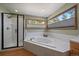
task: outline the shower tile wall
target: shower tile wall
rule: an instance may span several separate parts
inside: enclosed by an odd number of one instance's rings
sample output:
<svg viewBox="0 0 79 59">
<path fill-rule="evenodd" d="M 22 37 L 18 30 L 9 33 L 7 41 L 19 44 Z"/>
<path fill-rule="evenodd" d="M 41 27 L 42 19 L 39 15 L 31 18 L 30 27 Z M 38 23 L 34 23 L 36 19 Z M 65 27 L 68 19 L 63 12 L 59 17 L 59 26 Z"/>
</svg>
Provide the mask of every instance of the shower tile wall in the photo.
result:
<svg viewBox="0 0 79 59">
<path fill-rule="evenodd" d="M 25 38 L 29 38 L 27 39 L 31 38 L 38 37 L 43 37 L 44 31 L 44 29 L 29 29 L 27 30 L 26 28 L 25 34 Z"/>
</svg>

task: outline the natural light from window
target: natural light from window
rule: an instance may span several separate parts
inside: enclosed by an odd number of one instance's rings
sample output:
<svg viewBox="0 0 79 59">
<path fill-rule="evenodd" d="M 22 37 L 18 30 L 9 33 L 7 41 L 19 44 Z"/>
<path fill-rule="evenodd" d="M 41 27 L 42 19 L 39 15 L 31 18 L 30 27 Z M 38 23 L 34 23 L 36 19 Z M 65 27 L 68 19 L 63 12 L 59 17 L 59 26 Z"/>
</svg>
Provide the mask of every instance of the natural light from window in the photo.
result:
<svg viewBox="0 0 79 59">
<path fill-rule="evenodd" d="M 53 18 L 48 21 L 48 24 L 52 24 L 60 21 L 68 20 L 74 17 L 75 13 L 75 8 L 74 8 L 70 10 L 57 16 L 58 17 Z"/>
</svg>

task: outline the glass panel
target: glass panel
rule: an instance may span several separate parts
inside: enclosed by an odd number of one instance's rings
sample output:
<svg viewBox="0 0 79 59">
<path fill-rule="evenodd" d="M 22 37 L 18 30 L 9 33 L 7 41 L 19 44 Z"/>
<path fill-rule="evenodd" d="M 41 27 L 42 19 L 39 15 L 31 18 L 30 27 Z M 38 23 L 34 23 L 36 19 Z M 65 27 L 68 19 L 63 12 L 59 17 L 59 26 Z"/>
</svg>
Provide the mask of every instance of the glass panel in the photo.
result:
<svg viewBox="0 0 79 59">
<path fill-rule="evenodd" d="M 19 41 L 18 39 L 19 43 L 18 42 L 19 46 L 23 46 L 23 16 L 20 16 L 18 17 L 19 21 L 18 19 L 19 25 L 19 31 L 18 35 L 19 37 Z"/>
</svg>

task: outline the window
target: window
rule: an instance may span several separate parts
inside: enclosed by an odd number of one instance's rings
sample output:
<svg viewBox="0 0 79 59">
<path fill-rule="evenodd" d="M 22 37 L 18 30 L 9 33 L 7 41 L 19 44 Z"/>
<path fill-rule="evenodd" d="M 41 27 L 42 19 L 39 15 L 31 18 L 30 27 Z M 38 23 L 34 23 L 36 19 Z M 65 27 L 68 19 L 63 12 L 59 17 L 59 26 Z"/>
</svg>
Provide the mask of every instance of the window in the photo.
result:
<svg viewBox="0 0 79 59">
<path fill-rule="evenodd" d="M 41 29 L 46 27 L 45 24 L 45 20 L 27 20 L 27 26 L 28 30 L 30 28 L 36 29 L 40 29 L 41 27 Z"/>
<path fill-rule="evenodd" d="M 57 15 L 49 20 L 48 21 L 48 28 L 55 28 L 53 29 L 57 28 L 55 29 L 60 28 L 70 28 L 68 29 L 73 28 L 77 29 L 77 5 L 74 6 L 67 10 Z"/>
<path fill-rule="evenodd" d="M 41 25 L 45 24 L 45 21 L 43 20 L 27 20 L 27 24 L 36 25 L 36 24 Z"/>
<path fill-rule="evenodd" d="M 48 21 L 48 25 L 49 24 L 55 23 L 61 21 L 68 20 L 75 17 L 75 8 L 72 9 L 67 11 L 62 14 L 61 14 L 58 16 L 54 18 L 52 18 L 52 19 Z"/>
</svg>

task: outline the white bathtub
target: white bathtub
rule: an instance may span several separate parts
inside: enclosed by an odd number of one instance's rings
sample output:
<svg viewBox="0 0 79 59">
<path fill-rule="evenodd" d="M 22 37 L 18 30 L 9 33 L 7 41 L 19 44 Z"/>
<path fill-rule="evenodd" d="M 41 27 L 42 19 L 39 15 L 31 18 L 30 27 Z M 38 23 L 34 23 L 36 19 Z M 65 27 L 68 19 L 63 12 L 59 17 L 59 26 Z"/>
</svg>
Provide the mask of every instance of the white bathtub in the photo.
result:
<svg viewBox="0 0 79 59">
<path fill-rule="evenodd" d="M 48 38 L 42 37 L 34 37 L 30 38 L 27 38 L 23 41 L 29 42 L 33 44 L 37 44 L 36 45 L 48 48 L 54 50 L 61 52 L 65 52 L 69 51 L 70 47 L 69 49 L 69 40 L 65 40 L 65 41 L 62 39 L 51 38 L 47 37 Z"/>
</svg>

